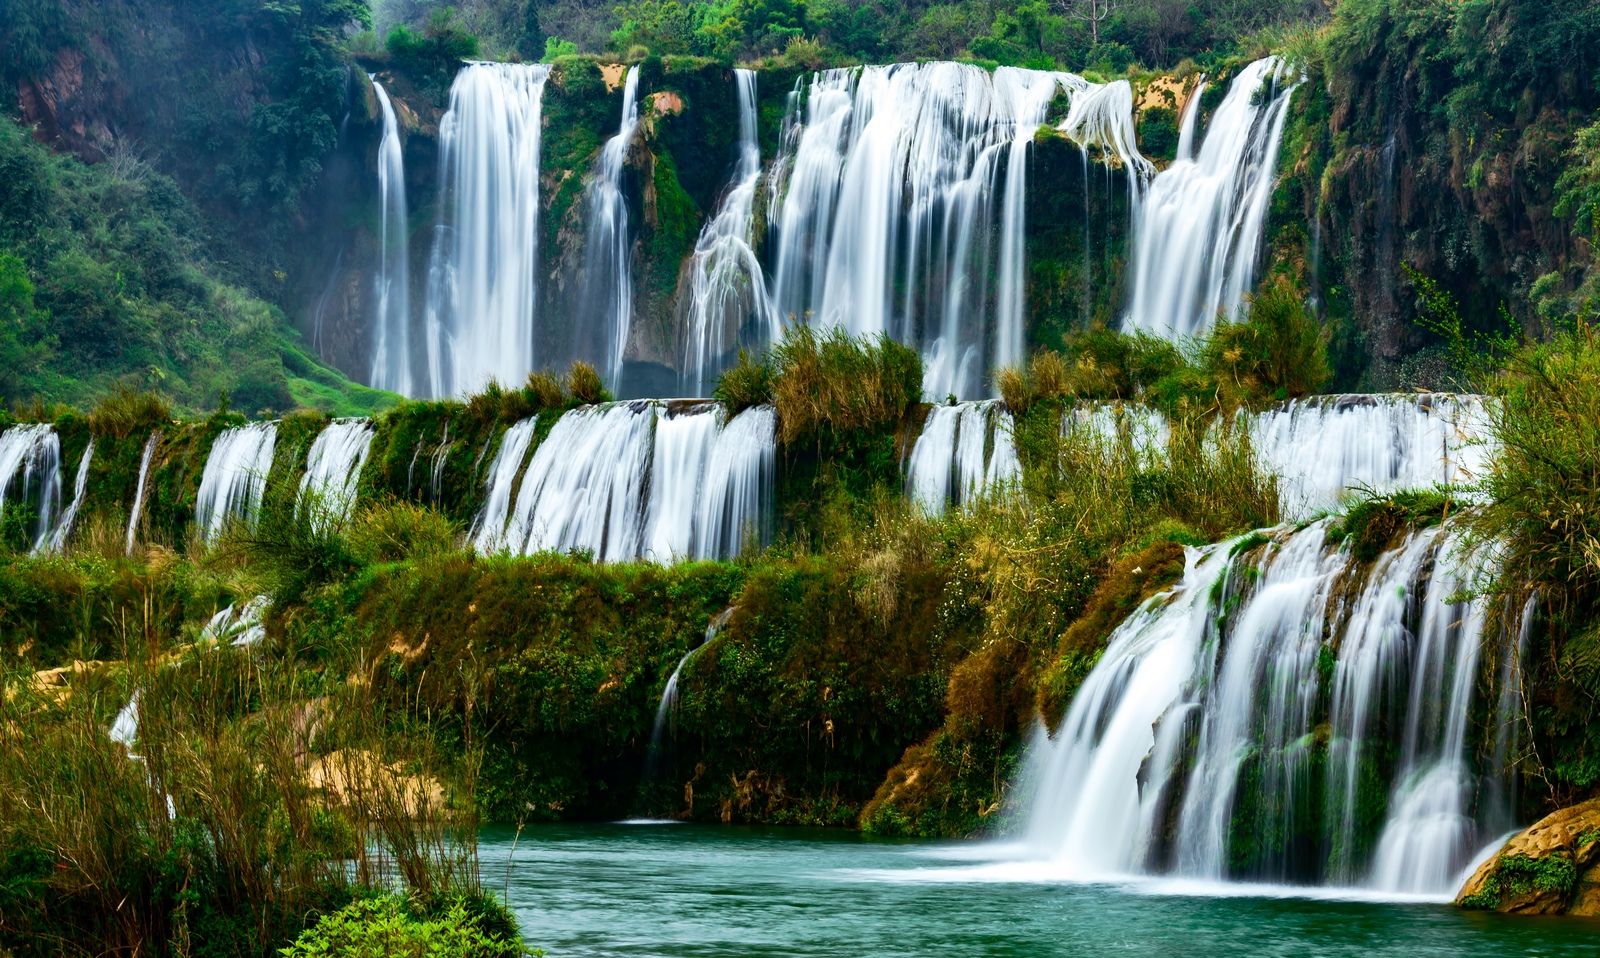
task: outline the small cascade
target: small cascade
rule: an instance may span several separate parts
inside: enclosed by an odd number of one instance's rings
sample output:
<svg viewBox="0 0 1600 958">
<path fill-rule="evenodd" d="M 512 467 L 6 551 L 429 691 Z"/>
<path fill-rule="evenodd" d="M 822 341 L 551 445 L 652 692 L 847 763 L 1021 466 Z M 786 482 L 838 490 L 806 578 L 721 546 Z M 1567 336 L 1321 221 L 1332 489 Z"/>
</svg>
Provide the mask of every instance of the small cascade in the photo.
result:
<svg viewBox="0 0 1600 958">
<path fill-rule="evenodd" d="M 642 551 L 646 515 L 645 500 L 651 455 L 651 439 L 656 418 L 653 404 L 644 400 L 578 408 L 562 416 L 532 456 L 518 491 L 505 542 L 511 551 L 521 553 L 587 551 L 598 561 L 621 561 L 638 557 Z"/>
<path fill-rule="evenodd" d="M 249 647 L 259 644 L 265 637 L 264 615 L 272 603 L 268 595 L 259 595 L 241 605 L 229 605 L 215 614 L 203 629 L 200 638 L 201 642 L 217 643 L 225 641 L 236 647 Z"/>
<path fill-rule="evenodd" d="M 1154 177 L 1139 204 L 1132 235 L 1131 290 L 1123 324 L 1128 329 L 1172 338 L 1205 334 L 1218 319 L 1239 320 L 1246 294 L 1252 290 L 1266 216 L 1275 180 L 1279 147 L 1291 96 L 1298 83 L 1291 67 L 1276 57 L 1268 57 L 1243 68 L 1214 114 L 1197 155 L 1193 149 L 1203 84 L 1192 93 L 1183 117 L 1176 161 Z"/>
<path fill-rule="evenodd" d="M 343 524 L 349 517 L 355 504 L 360 476 L 368 457 L 375 430 L 371 423 L 364 419 L 349 419 L 330 422 L 317 437 L 310 450 L 299 490 L 297 510 L 314 509 L 312 521 L 319 526 Z"/>
<path fill-rule="evenodd" d="M 1157 409 L 1134 403 L 1117 402 L 1085 404 L 1067 410 L 1062 416 L 1060 433 L 1063 438 L 1074 436 L 1086 437 L 1105 449 L 1128 450 L 1142 463 L 1152 463 L 1165 459 L 1171 436 L 1171 426 L 1165 415 Z"/>
<path fill-rule="evenodd" d="M 430 265 L 425 322 L 428 376 L 420 395 L 443 397 L 479 391 L 489 380 L 518 384 L 537 366 L 535 354 L 539 258 L 539 193 L 542 99 L 550 68 L 546 65 L 470 63 L 461 68 L 451 88 L 449 109 L 440 125 L 440 182 L 444 191 Z"/>
<path fill-rule="evenodd" d="M 472 539 L 479 552 L 587 551 L 600 561 L 719 559 L 735 557 L 749 540 L 764 543 L 769 539 L 776 466 L 775 412 L 769 407 L 750 408 L 722 425 L 722 407 L 711 403 L 638 400 L 577 408 L 562 416 L 522 468 L 533 430 L 531 420 L 510 429 L 490 470 L 485 503 L 473 526 Z"/>
<path fill-rule="evenodd" d="M 488 554 L 508 549 L 509 545 L 504 538 L 510 514 L 515 482 L 519 475 L 535 432 L 538 417 L 530 417 L 511 426 L 505 433 L 486 480 L 484 505 L 476 517 L 469 535 L 475 549 L 481 553 Z"/>
<path fill-rule="evenodd" d="M 1481 655 L 1515 656 L 1514 618 L 1499 641 L 1487 641 L 1488 603 L 1467 591 L 1494 564 L 1491 554 L 1467 551 L 1464 528 L 1449 524 L 1413 532 L 1367 567 L 1329 537 L 1330 520 L 1283 528 L 1191 551 L 1181 583 L 1151 598 L 1116 629 L 1052 738 L 1035 740 L 1027 841 L 1036 852 L 1082 878 L 1153 872 L 1204 879 L 1335 884 L 1413 895 L 1447 896 L 1471 854 L 1500 828 L 1490 789 L 1480 798 L 1478 783 L 1508 774 L 1500 767 L 1473 773 L 1468 731 Z"/>
<path fill-rule="evenodd" d="M 443 480 L 450 450 L 454 444 L 450 438 L 450 423 L 447 419 L 443 426 L 441 438 L 432 455 L 429 482 L 429 501 L 436 504 L 441 502 L 443 497 Z M 481 454 L 476 466 L 481 463 Z"/>
<path fill-rule="evenodd" d="M 86 494 L 89 472 L 94 450 L 94 441 L 91 436 L 80 459 L 75 477 L 73 497 L 54 525 L 46 541 L 40 546 L 35 547 L 35 552 L 59 553 L 63 551 L 71 534 Z"/>
<path fill-rule="evenodd" d="M 712 644 L 732 616 L 734 608 L 730 607 L 711 619 L 701 642 L 685 653 L 669 676 L 661 695 L 655 715 L 646 762 L 645 778 L 649 779 L 656 770 L 670 725 L 675 715 L 680 679 L 691 660 Z"/>
<path fill-rule="evenodd" d="M 139 722 L 139 706 L 142 690 L 136 689 L 128 701 L 115 717 L 107 735 L 114 742 L 123 746 L 127 751 L 131 759 L 141 760 L 140 756 L 134 751 L 138 736 Z"/>
<path fill-rule="evenodd" d="M 1012 416 L 995 400 L 932 407 L 907 463 L 907 494 L 930 514 L 941 515 L 948 506 L 958 506 L 1016 483 L 1022 474 L 1012 437 Z"/>
<path fill-rule="evenodd" d="M 630 336 L 633 305 L 632 272 L 632 237 L 623 180 L 627 156 L 634 143 L 639 123 L 638 91 L 641 69 L 629 66 L 626 75 L 619 132 L 602 146 L 597 173 L 589 188 L 588 217 L 585 251 L 583 309 L 587 320 L 605 333 L 600 354 L 610 387 L 617 389 Z"/>
<path fill-rule="evenodd" d="M 375 275 L 373 334 L 369 384 L 407 396 L 415 395 L 412 379 L 410 335 L 410 300 L 408 216 L 403 151 L 397 117 L 386 88 L 372 75 L 372 85 L 382 113 L 383 131 L 377 158 L 380 204 L 379 257 Z"/>
<path fill-rule="evenodd" d="M 689 395 L 707 395 L 731 350 L 742 342 L 758 349 L 777 340 L 781 334 L 780 322 L 767 297 L 764 272 L 753 246 L 752 234 L 756 194 L 762 176 L 757 125 L 756 72 L 742 68 L 734 70 L 739 104 L 739 159 L 733 182 L 714 217 L 703 227 L 690 263 L 680 367 L 684 388 Z M 741 335 L 746 324 L 754 322 L 753 335 Z"/>
<path fill-rule="evenodd" d="M 1361 488 L 1383 493 L 1406 489 L 1425 489 L 1440 485 L 1468 485 L 1486 477 L 1492 452 L 1489 414 L 1482 396 L 1442 394 L 1336 395 L 1302 398 L 1249 417 L 1250 440 L 1264 468 L 1279 476 L 1282 506 L 1286 516 L 1303 517 L 1337 506 L 1344 495 Z"/>
<path fill-rule="evenodd" d="M 776 411 L 770 406 L 748 408 L 736 416 L 718 433 L 710 455 L 698 510 L 695 557 L 699 559 L 724 559 L 740 556 L 748 543 L 761 547 L 770 543 L 776 471 Z"/>
<path fill-rule="evenodd" d="M 225 430 L 215 439 L 206 462 L 196 501 L 195 524 L 205 542 L 214 543 L 230 521 L 241 521 L 252 526 L 257 519 L 275 448 L 276 422 L 260 422 Z"/>
<path fill-rule="evenodd" d="M 149 472 L 153 457 L 161 437 L 160 431 L 156 430 L 151 433 L 144 447 L 141 457 L 133 504 L 130 512 L 126 535 L 125 554 L 132 555 L 140 521 L 142 517 L 148 490 Z"/>
<path fill-rule="evenodd" d="M 38 552 L 47 545 L 61 507 L 62 489 L 60 439 L 50 424 L 25 424 L 11 427 L 0 434 L 0 515 L 5 512 L 8 500 L 32 504 L 36 517 L 31 548 Z"/>
<path fill-rule="evenodd" d="M 694 556 L 699 504 L 713 447 L 720 429 L 721 406 L 706 402 L 675 412 L 659 406 L 655 432 L 650 486 L 649 529 L 645 556 L 653 561 L 668 563 Z"/>
<path fill-rule="evenodd" d="M 927 395 L 973 398 L 985 394 L 993 369 L 1021 360 L 1027 151 L 1058 93 L 1065 91 L 1074 101 L 1099 89 L 1076 75 L 1001 67 L 991 72 L 965 63 L 922 63 L 821 71 L 794 97 L 770 183 L 775 198 L 768 217 L 775 254 L 771 293 L 777 314 L 867 335 L 885 334 L 922 351 Z M 1132 140 L 1107 138 L 1102 145 L 1127 148 Z M 1119 161 L 1125 167 L 1135 163 L 1132 152 Z"/>
</svg>

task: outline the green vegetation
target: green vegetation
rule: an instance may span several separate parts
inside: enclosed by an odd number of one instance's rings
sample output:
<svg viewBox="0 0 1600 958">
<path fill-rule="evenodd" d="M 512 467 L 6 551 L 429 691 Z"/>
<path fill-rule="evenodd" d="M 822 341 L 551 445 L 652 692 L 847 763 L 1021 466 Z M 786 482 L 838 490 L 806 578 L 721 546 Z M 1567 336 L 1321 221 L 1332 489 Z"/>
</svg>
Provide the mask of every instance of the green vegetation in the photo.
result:
<svg viewBox="0 0 1600 958">
<path fill-rule="evenodd" d="M 1032 357 L 1027 368 L 1002 370 L 997 377 L 999 391 L 1011 410 L 1025 412 L 1042 402 L 1127 401 L 1145 403 L 1173 417 L 1184 418 L 1268 404 L 1317 392 L 1329 380 L 1328 337 L 1305 305 L 1304 295 L 1289 278 L 1279 275 L 1264 283 L 1244 321 L 1219 324 L 1212 336 L 1201 342 L 1179 344 L 1140 332 L 1124 333 L 1097 324 L 1065 336 L 1060 350 L 1041 350 Z"/>
<path fill-rule="evenodd" d="M 526 952 L 519 944 L 508 916 L 494 915 L 511 932 L 504 935 L 488 929 L 482 916 L 473 912 L 465 901 L 453 901 L 436 917 L 417 913 L 409 902 L 392 895 L 357 900 L 336 913 L 324 916 L 280 954 L 285 958 L 520 958 Z"/>
<path fill-rule="evenodd" d="M 252 412 L 279 412 L 297 404 L 291 388 L 295 381 L 318 382 L 320 404 L 331 409 L 372 408 L 380 394 L 356 386 L 307 356 L 276 308 L 217 278 L 207 265 L 207 239 L 195 211 L 172 180 L 137 161 L 91 165 L 51 154 L 11 121 L 0 121 L 0 371 L 0 401 L 34 398 L 87 405 L 120 384 L 159 389 L 190 410 L 206 408 L 226 393 L 235 406 Z"/>
</svg>

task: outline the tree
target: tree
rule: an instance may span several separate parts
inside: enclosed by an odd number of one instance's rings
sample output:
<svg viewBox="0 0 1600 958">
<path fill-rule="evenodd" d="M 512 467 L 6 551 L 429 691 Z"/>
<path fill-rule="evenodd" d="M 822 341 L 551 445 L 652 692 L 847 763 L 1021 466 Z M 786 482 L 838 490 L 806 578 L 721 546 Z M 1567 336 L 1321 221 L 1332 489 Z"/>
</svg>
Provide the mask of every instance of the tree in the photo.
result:
<svg viewBox="0 0 1600 958">
<path fill-rule="evenodd" d="M 517 49 L 523 60 L 530 62 L 540 59 L 546 51 L 547 36 L 541 25 L 539 14 L 539 0 L 525 0 L 522 32 L 517 45 Z"/>
<path fill-rule="evenodd" d="M 1054 0 L 1055 6 L 1066 16 L 1086 22 L 1089 26 L 1093 43 L 1098 45 L 1101 39 L 1100 34 L 1101 24 L 1110 18 L 1122 4 L 1122 0 Z"/>
</svg>

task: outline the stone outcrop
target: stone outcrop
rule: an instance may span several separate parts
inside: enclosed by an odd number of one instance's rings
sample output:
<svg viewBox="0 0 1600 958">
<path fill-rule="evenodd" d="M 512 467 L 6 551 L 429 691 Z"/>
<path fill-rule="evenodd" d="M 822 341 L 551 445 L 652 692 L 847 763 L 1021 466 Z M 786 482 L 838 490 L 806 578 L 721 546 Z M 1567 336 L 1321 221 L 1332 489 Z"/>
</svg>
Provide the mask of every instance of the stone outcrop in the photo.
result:
<svg viewBox="0 0 1600 958">
<path fill-rule="evenodd" d="M 1519 914 L 1564 914 L 1600 917 L 1600 799 L 1593 800 L 1556 811 L 1508 841 L 1504 847 L 1475 871 L 1457 897 L 1458 906 Z"/>
</svg>

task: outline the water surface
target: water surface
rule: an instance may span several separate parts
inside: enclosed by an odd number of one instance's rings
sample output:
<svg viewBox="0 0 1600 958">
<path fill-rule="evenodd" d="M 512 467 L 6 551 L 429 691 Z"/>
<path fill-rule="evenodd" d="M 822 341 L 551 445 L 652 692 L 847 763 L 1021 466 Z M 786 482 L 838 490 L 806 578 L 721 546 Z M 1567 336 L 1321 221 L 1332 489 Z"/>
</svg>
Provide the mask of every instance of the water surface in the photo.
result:
<svg viewBox="0 0 1600 958">
<path fill-rule="evenodd" d="M 513 831 L 488 830 L 482 840 L 483 876 L 490 889 L 505 891 L 530 943 L 555 958 L 575 956 L 960 956 L 1195 955 L 1260 956 L 1593 956 L 1600 953 L 1600 923 L 1574 919 L 1535 919 L 1461 912 L 1445 904 L 1291 896 L 1282 890 L 1256 889 L 1249 896 L 1221 887 L 1162 882 L 1078 883 L 1025 864 L 995 861 L 990 847 L 967 844 L 916 844 L 870 841 L 849 833 L 664 824 L 529 827 L 513 847 Z"/>
</svg>

